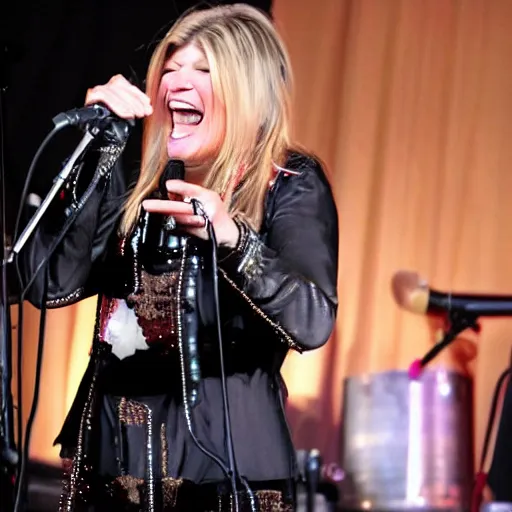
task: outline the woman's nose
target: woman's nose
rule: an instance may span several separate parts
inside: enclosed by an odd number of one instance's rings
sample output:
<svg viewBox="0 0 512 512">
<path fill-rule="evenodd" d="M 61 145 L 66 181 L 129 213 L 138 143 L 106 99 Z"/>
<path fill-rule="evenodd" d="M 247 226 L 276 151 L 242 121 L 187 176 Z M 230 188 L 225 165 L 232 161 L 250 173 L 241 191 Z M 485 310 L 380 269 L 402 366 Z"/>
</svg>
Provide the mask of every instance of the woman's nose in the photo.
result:
<svg viewBox="0 0 512 512">
<path fill-rule="evenodd" d="M 170 82 L 170 88 L 173 92 L 177 92 L 185 90 L 189 90 L 193 88 L 192 83 L 188 74 L 185 70 L 178 70 L 172 74 Z"/>
</svg>

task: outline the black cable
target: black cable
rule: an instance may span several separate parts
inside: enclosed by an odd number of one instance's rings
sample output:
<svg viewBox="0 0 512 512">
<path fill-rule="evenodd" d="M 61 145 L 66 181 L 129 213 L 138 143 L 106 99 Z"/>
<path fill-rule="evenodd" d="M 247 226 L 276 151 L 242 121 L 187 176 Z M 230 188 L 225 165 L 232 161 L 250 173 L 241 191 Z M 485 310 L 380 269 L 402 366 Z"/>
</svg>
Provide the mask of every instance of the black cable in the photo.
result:
<svg viewBox="0 0 512 512">
<path fill-rule="evenodd" d="M 7 226 L 6 203 L 6 181 L 4 145 L 4 103 L 3 98 L 6 86 L 0 84 L 0 203 L 2 234 L 2 250 L 0 254 L 1 276 L 1 283 L 0 314 L 1 318 L 0 337 L 0 403 L 1 407 L 0 414 L 0 488 L 3 495 L 0 499 L 0 504 L 11 506 L 14 498 L 14 486 L 11 482 L 11 477 L 15 476 L 13 472 L 17 465 L 15 440 L 14 442 L 13 399 L 11 390 L 12 368 L 12 340 L 11 317 L 7 276 Z M 4 463 L 9 467 L 2 467 Z"/>
<path fill-rule="evenodd" d="M 39 147 L 33 158 L 25 179 L 24 187 L 20 196 L 19 205 L 13 236 L 13 243 L 17 240 L 26 199 L 28 195 L 28 191 L 35 169 L 37 163 L 42 153 L 52 138 L 67 125 L 63 123 L 57 123 L 47 135 Z"/>
<path fill-rule="evenodd" d="M 19 457 L 18 464 L 19 468 L 15 486 L 16 496 L 16 507 L 14 512 L 19 512 L 22 505 L 21 498 L 26 469 L 26 462 L 28 458 L 29 450 L 29 446 L 33 421 L 38 404 L 40 380 L 40 370 L 42 363 L 42 359 L 44 344 L 44 330 L 41 332 L 41 324 L 44 328 L 46 313 L 46 302 L 44 298 L 47 292 L 47 273 L 44 283 L 44 294 L 41 301 L 41 315 L 38 348 L 36 363 L 36 376 L 34 386 L 33 398 L 30 415 L 27 423 L 25 435 L 25 443 L 19 436 L 18 445 Z M 46 267 L 55 250 L 61 242 L 78 215 L 103 176 L 100 172 L 96 172 L 91 183 L 81 198 L 77 208 L 69 215 L 57 238 L 53 242 L 46 255 L 35 270 L 26 286 L 22 289 L 20 296 L 19 305 L 23 303 L 26 294 L 41 270 Z M 20 306 L 18 320 L 18 352 L 22 344 L 22 307 Z M 23 426 L 21 412 L 21 399 L 19 396 L 18 401 L 18 428 L 22 431 Z M 22 365 L 22 359 L 19 351 L 18 353 L 18 387 L 21 383 Z M 17 254 L 15 260 L 21 286 L 21 274 Z"/>
<path fill-rule="evenodd" d="M 22 393 L 23 389 L 22 377 L 23 347 L 23 305 L 26 294 L 42 269 L 46 267 L 52 255 L 77 217 L 81 210 L 103 176 L 101 172 L 96 172 L 91 183 L 81 198 L 79 203 L 69 214 L 59 235 L 53 242 L 46 255 L 33 273 L 28 283 L 23 288 L 23 280 L 19 263 L 18 253 L 14 255 L 14 261 L 20 288 L 18 307 L 17 352 L 17 390 L 18 398 L 17 419 L 18 441 L 18 470 L 15 485 L 16 499 L 15 512 L 19 510 L 22 505 L 21 497 L 23 492 L 26 468 L 26 463 L 28 459 L 30 438 L 33 422 L 38 405 L 40 378 L 40 370 L 36 372 L 36 379 L 34 385 L 33 399 L 25 433 L 25 443 L 23 439 Z M 67 125 L 63 123 L 56 123 L 53 129 L 46 137 L 36 153 L 31 163 L 26 179 L 16 223 L 14 243 L 20 226 L 24 203 L 36 164 L 43 150 L 54 135 Z M 41 368 L 44 343 L 44 333 L 40 329 L 36 369 Z M 46 312 L 46 290 L 41 302 L 41 324 L 44 328 Z"/>
<path fill-rule="evenodd" d="M 17 304 L 18 308 L 17 351 L 17 440 L 18 467 L 15 488 L 17 494 L 18 491 L 23 454 L 23 408 L 22 399 L 23 387 L 22 376 L 23 346 L 23 309 L 24 293 L 20 293 Z M 60 123 L 54 125 L 53 129 L 49 132 L 35 154 L 28 171 L 20 198 L 13 235 L 13 245 L 17 240 L 24 208 L 29 187 L 39 158 L 50 141 L 56 134 L 67 125 Z M 20 290 L 23 288 L 23 281 L 21 277 L 21 271 L 16 257 L 15 264 Z"/>
<path fill-rule="evenodd" d="M 17 334 L 17 373 L 16 377 L 17 385 L 17 450 L 18 457 L 17 466 L 17 474 L 15 484 L 15 492 L 17 493 L 18 484 L 20 476 L 21 467 L 21 463 L 23 455 L 23 422 L 22 418 L 23 408 L 23 401 L 22 392 L 23 388 L 22 381 L 22 359 L 23 351 L 22 347 L 23 329 L 23 301 L 22 294 L 21 291 L 18 297 Z M 20 288 L 22 287 L 22 281 L 19 266 L 16 264 L 17 275 Z"/>
<path fill-rule="evenodd" d="M 22 292 L 23 298 L 32 285 L 39 273 L 48 263 L 51 256 L 63 239 L 69 229 L 74 222 L 81 211 L 101 180 L 104 176 L 100 173 L 96 172 L 93 178 L 87 189 L 82 196 L 76 208 L 72 209 L 61 230 L 58 237 L 56 237 L 48 250 L 46 257 L 39 263 Z"/>
<path fill-rule="evenodd" d="M 178 322 L 180 362 L 184 411 L 188 431 L 194 443 L 199 450 L 217 464 L 231 484 L 235 508 L 235 512 L 239 510 L 237 488 L 236 467 L 234 463 L 233 450 L 228 448 L 229 468 L 217 454 L 207 449 L 196 436 L 195 431 L 192 410 L 197 403 L 198 385 L 201 379 L 200 365 L 197 353 L 197 280 L 198 266 L 193 260 L 187 268 L 189 241 L 189 237 L 185 237 L 179 244 L 181 248 L 180 275 L 178 286 L 179 318 Z M 185 166 L 182 160 L 170 159 L 160 177 L 157 195 L 158 199 L 169 199 L 166 185 L 168 180 L 185 178 Z M 209 234 L 213 249 L 212 266 L 216 278 L 216 256 L 217 246 L 212 226 L 200 202 L 193 198 L 191 202 L 195 214 L 203 217 L 205 221 L 205 228 Z M 223 397 L 227 396 L 222 350 L 222 339 L 220 331 L 220 321 L 217 283 L 214 278 L 214 301 L 217 313 L 217 326 L 221 348 L 221 373 L 224 380 L 222 389 Z M 226 446 L 232 447 L 232 440 L 229 416 L 226 425 Z M 183 321 L 185 325 L 186 340 L 183 339 Z M 143 230 L 147 230 L 147 222 Z M 146 239 L 143 233 L 142 240 Z"/>
<path fill-rule="evenodd" d="M 46 271 L 44 280 L 40 313 L 38 345 L 36 360 L 36 368 L 34 389 L 31 408 L 27 422 L 24 443 L 20 468 L 17 483 L 15 504 L 14 507 L 14 512 L 18 512 L 23 509 L 23 505 L 22 497 L 25 490 L 25 482 L 26 468 L 28 460 L 31 434 L 33 424 L 38 407 L 44 345 L 44 341 L 46 321 L 46 309 L 45 298 L 47 293 L 48 281 L 48 271 Z M 19 443 L 21 446 L 21 439 Z"/>
<path fill-rule="evenodd" d="M 229 409 L 227 405 L 227 395 L 222 347 L 220 353 L 223 408 L 227 412 L 225 424 L 226 428 L 226 443 L 228 450 L 229 468 L 218 455 L 204 446 L 195 433 L 194 422 L 192 411 L 196 398 L 197 383 L 200 378 L 198 365 L 198 361 L 193 361 L 195 348 L 187 346 L 195 341 L 187 337 L 190 333 L 190 329 L 196 333 L 197 325 L 189 316 L 196 316 L 196 304 L 187 304 L 187 302 L 196 300 L 195 291 L 189 287 L 195 287 L 195 277 L 193 268 L 186 271 L 188 256 L 189 237 L 186 237 L 182 246 L 180 266 L 180 275 L 191 274 L 184 285 L 181 277 L 179 281 L 177 293 L 180 309 L 178 324 L 180 359 L 180 366 L 182 377 L 182 387 L 184 411 L 188 432 L 197 448 L 219 466 L 225 476 L 230 482 L 234 503 L 234 511 L 239 512 L 237 486 L 236 467 L 233 455 L 231 429 L 229 418 Z M 219 336 L 219 341 L 222 346 L 222 338 L 220 334 L 220 314 L 219 316 L 217 281 L 214 281 L 214 301 L 216 308 L 216 320 Z M 214 252 L 216 252 L 216 244 L 212 226 L 205 214 L 196 212 L 204 217 L 206 224 L 206 228 L 210 236 Z M 194 200 L 194 210 L 205 212 L 198 202 Z M 216 271 L 216 253 L 213 257 L 213 266 Z M 185 322 L 185 337 L 183 333 L 183 322 Z M 252 507 L 254 511 L 254 498 L 252 497 Z M 249 488 L 247 494 L 252 495 Z"/>
<path fill-rule="evenodd" d="M 487 424 L 480 458 L 479 471 L 483 472 L 488 452 L 495 421 L 498 410 L 499 400 L 503 385 L 507 382 L 507 378 L 512 374 L 512 368 L 508 368 L 502 372 L 498 379 L 494 390 Z"/>
<path fill-rule="evenodd" d="M 215 462 L 220 468 L 228 479 L 231 480 L 231 470 L 227 467 L 219 456 L 205 447 L 197 437 L 194 431 L 192 419 L 190 412 L 190 408 L 189 399 L 186 387 L 189 383 L 187 381 L 189 380 L 188 375 L 187 368 L 185 368 L 185 362 L 182 357 L 181 364 L 181 371 L 184 379 L 183 384 L 184 385 L 183 392 L 183 396 L 185 411 L 185 417 L 191 419 L 187 423 L 189 433 L 194 443 L 198 448 L 201 451 Z M 182 265 L 185 265 L 187 254 L 187 244 L 185 243 L 182 255 Z M 181 292 L 179 296 L 182 296 Z M 235 486 L 234 492 L 236 490 Z"/>
<path fill-rule="evenodd" d="M 214 229 L 201 203 L 196 199 L 192 199 L 191 202 L 194 208 L 194 213 L 202 215 L 206 223 L 206 227 L 212 246 L 212 259 L 214 303 L 219 355 L 221 388 L 222 392 L 224 421 L 225 425 L 225 434 L 230 470 L 230 476 L 235 502 L 235 510 L 238 510 L 237 487 L 237 479 L 239 479 L 244 486 L 248 495 L 252 510 L 256 512 L 256 506 L 254 494 L 249 485 L 246 478 L 238 476 L 238 470 L 234 450 L 227 384 L 226 373 L 224 364 L 223 343 L 220 310 L 220 304 L 218 286 L 218 265 L 217 256 L 218 246 Z"/>
</svg>

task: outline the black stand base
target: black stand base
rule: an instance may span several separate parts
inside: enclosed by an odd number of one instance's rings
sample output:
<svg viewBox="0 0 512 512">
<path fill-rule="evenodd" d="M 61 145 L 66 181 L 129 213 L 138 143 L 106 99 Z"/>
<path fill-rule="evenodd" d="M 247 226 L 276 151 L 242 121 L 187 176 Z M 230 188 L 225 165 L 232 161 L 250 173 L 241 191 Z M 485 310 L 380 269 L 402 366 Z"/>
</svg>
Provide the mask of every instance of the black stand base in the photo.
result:
<svg viewBox="0 0 512 512">
<path fill-rule="evenodd" d="M 15 475 L 13 471 L 11 471 L 9 467 L 4 465 L 0 461 L 0 511 L 9 512 L 13 510 L 14 506 L 14 500 L 15 496 L 14 489 L 14 483 Z"/>
</svg>

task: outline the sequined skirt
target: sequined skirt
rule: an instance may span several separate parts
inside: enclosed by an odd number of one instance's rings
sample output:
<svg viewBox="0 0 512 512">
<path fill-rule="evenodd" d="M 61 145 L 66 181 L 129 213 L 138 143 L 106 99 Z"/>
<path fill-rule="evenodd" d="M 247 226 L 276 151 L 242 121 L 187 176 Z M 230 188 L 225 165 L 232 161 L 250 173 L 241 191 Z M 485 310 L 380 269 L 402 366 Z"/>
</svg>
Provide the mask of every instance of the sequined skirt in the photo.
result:
<svg viewBox="0 0 512 512">
<path fill-rule="evenodd" d="M 180 438 L 189 439 L 179 419 L 184 416 L 175 411 L 168 396 L 159 395 L 137 400 L 130 398 L 107 395 L 103 399 L 100 415 L 99 442 L 95 467 L 83 464 L 79 480 L 71 480 L 72 460 L 68 460 L 69 470 L 64 482 L 60 512 L 98 511 L 154 512 L 181 511 L 194 512 L 254 512 L 292 512 L 293 508 L 293 488 L 290 480 L 280 480 L 248 482 L 247 486 L 239 488 L 235 496 L 229 483 L 213 461 L 197 452 L 192 442 L 176 442 Z M 194 483 L 208 477 L 213 479 L 218 483 Z M 190 477 L 175 478 L 175 474 L 184 474 Z"/>
<path fill-rule="evenodd" d="M 76 401 L 57 440 L 62 447 L 61 457 L 72 457 L 68 478 L 65 477 L 60 512 L 99 511 L 128 511 L 155 512 L 181 510 L 200 512 L 234 510 L 235 499 L 226 480 L 225 472 L 210 454 L 214 454 L 227 464 L 224 421 L 219 378 L 205 377 L 201 382 L 201 400 L 189 414 L 185 413 L 181 393 L 180 373 L 175 351 L 164 354 L 148 349 L 123 360 L 108 354 L 91 360 L 89 371 L 94 377 L 84 378 L 79 391 L 80 400 Z M 267 373 L 255 372 L 249 385 L 246 376 L 230 375 L 229 386 L 233 435 L 237 442 L 237 465 L 242 475 L 248 475 L 250 494 L 244 493 L 243 487 L 237 494 L 239 511 L 293 511 L 293 477 L 286 441 L 281 434 L 280 418 L 272 412 L 276 404 Z M 81 419 L 77 426 L 77 413 Z M 99 343 L 100 348 L 107 344 Z"/>
<path fill-rule="evenodd" d="M 196 484 L 182 479 L 164 478 L 156 482 L 154 497 L 151 504 L 147 492 L 147 481 L 129 476 L 123 476 L 110 480 L 104 477 L 90 480 L 88 486 L 88 500 L 83 502 L 79 499 L 75 501 L 74 512 L 189 512 L 243 512 L 290 512 L 294 510 L 292 497 L 288 488 L 288 481 L 253 482 L 249 482 L 250 494 L 243 490 L 237 492 L 238 508 L 235 508 L 235 498 L 228 483 L 210 484 Z"/>
</svg>

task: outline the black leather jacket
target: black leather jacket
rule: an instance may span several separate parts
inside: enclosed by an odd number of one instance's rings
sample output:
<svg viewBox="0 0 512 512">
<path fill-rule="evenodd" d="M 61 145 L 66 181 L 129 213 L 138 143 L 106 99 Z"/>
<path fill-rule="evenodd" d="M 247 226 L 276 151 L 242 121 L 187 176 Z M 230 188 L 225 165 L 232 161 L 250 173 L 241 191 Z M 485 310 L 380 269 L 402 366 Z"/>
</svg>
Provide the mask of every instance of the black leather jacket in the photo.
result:
<svg viewBox="0 0 512 512">
<path fill-rule="evenodd" d="M 219 259 L 219 287 L 224 342 L 228 348 L 225 353 L 228 374 L 240 377 L 240 403 L 231 407 L 235 443 L 243 442 L 249 435 L 253 446 L 252 453 L 240 448 L 240 470 L 250 479 L 277 479 L 291 476 L 289 445 L 282 441 L 289 438 L 283 415 L 276 414 L 279 372 L 288 350 L 302 351 L 317 348 L 326 343 L 334 328 L 337 306 L 338 221 L 332 192 L 321 166 L 314 158 L 291 152 L 285 167 L 291 172 L 277 172 L 266 198 L 264 220 L 259 234 L 250 231 L 244 249 Z M 121 159 L 115 162 L 110 176 L 101 181 L 51 258 L 48 273 L 47 307 L 53 308 L 71 304 L 91 295 L 109 293 L 114 277 L 109 261 L 117 241 L 116 229 L 126 192 Z M 27 281 L 42 260 L 58 232 L 56 220 L 41 227 L 35 234 L 25 253 L 24 273 Z M 69 448 L 74 448 L 92 372 L 89 368 L 58 441 Z M 104 379 L 104 390 L 113 394 L 126 392 L 133 382 L 133 373 L 112 369 L 102 372 L 111 376 Z M 36 306 L 41 307 L 44 275 L 41 271 L 26 297 Z M 215 376 L 218 367 L 208 362 L 215 359 L 208 353 L 202 355 L 205 376 Z M 244 406 L 251 402 L 255 414 L 248 417 Z M 210 414 L 218 414 L 219 404 L 210 405 Z"/>
<path fill-rule="evenodd" d="M 292 152 L 285 167 L 292 173 L 278 172 L 267 196 L 264 220 L 259 237 L 257 256 L 259 271 L 248 276 L 245 268 L 240 266 L 245 255 L 235 252 L 220 262 L 221 273 L 260 317 L 275 329 L 278 334 L 291 347 L 301 351 L 320 347 L 327 341 L 333 328 L 337 306 L 338 227 L 336 210 L 329 184 L 319 163 L 310 157 Z M 111 177 L 100 183 L 50 260 L 48 290 L 46 303 L 49 308 L 62 307 L 102 292 L 109 279 L 105 263 L 109 258 L 109 248 L 114 246 L 115 232 L 126 193 L 125 181 L 120 159 L 114 165 Z M 56 237 L 58 220 L 54 219 L 37 231 L 25 252 L 24 261 L 25 283 L 31 277 Z M 44 273 L 40 271 L 26 298 L 37 307 L 41 306 Z"/>
</svg>

